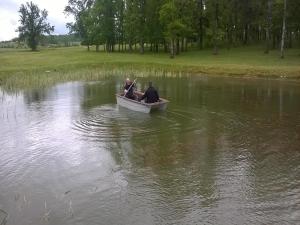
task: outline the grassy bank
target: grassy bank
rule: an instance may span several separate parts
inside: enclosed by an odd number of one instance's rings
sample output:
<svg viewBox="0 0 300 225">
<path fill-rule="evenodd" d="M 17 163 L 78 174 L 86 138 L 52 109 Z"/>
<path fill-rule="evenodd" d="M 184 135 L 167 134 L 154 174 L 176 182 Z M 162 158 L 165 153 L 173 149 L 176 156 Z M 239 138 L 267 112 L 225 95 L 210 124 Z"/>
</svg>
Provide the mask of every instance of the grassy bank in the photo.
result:
<svg viewBox="0 0 300 225">
<path fill-rule="evenodd" d="M 181 54 L 174 59 L 169 59 L 168 54 L 162 53 L 158 54 L 152 53 L 147 53 L 143 55 L 135 53 L 108 53 L 91 51 L 89 52 L 83 47 L 74 47 L 70 48 L 43 49 L 37 52 L 31 52 L 27 50 L 14 50 L 0 49 L 0 78 L 2 85 L 5 84 L 13 85 L 24 80 L 25 83 L 36 82 L 41 82 L 39 78 L 53 80 L 53 82 L 60 80 L 92 80 L 109 73 L 138 73 L 142 72 L 146 74 L 153 73 L 177 73 L 219 75 L 229 76 L 254 77 L 289 78 L 296 79 L 300 79 L 300 49 L 287 50 L 285 59 L 280 59 L 278 51 L 273 51 L 268 55 L 263 54 L 262 48 L 255 47 L 237 48 L 229 50 L 221 50 L 219 55 L 216 56 L 211 54 L 211 50 L 195 51 L 186 52 Z"/>
</svg>

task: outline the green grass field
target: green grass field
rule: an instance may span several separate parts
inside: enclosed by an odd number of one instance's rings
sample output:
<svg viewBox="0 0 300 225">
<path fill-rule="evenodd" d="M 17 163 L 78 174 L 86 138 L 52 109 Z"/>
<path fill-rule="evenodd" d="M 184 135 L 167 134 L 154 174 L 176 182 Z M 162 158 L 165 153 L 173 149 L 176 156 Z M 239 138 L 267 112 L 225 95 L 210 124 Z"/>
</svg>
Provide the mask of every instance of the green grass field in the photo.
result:
<svg viewBox="0 0 300 225">
<path fill-rule="evenodd" d="M 289 78 L 296 79 L 300 79 L 300 49 L 291 49 L 287 50 L 285 59 L 280 59 L 278 50 L 271 51 L 269 55 L 263 54 L 263 48 L 256 47 L 234 48 L 229 50 L 225 49 L 221 49 L 219 55 L 212 55 L 212 50 L 192 51 L 182 53 L 174 59 L 170 59 L 167 53 L 152 53 L 148 52 L 143 55 L 136 53 L 109 53 L 92 51 L 88 52 L 85 47 L 71 47 L 67 48 L 43 49 L 37 52 L 32 52 L 28 50 L 6 49 L 0 49 L 0 83 L 12 86 L 18 82 L 30 83 L 36 81 L 35 76 L 42 77 L 53 80 L 67 80 L 96 79 L 99 74 L 104 75 L 109 72 L 138 73 L 142 73 L 147 74 L 157 72 L 163 73 L 200 74 L 230 76 L 253 77 Z M 44 76 L 40 75 L 47 74 Z"/>
</svg>

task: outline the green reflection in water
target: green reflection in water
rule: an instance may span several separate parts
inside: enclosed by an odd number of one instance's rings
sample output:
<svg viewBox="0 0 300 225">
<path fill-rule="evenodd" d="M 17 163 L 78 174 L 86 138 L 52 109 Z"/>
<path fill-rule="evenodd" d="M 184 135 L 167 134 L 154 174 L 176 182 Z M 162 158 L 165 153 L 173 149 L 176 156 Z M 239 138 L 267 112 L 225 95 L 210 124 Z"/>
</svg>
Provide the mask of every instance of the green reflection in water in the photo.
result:
<svg viewBox="0 0 300 225">
<path fill-rule="evenodd" d="M 11 219 L 11 224 L 23 224 L 24 218 L 32 224 L 40 224 L 40 219 L 37 215 L 43 214 L 44 201 L 57 210 L 50 220 L 52 224 L 94 224 L 100 221 L 104 224 L 274 224 L 293 224 L 299 219 L 300 143 L 300 93 L 299 84 L 276 81 L 231 79 L 183 76 L 179 77 L 150 77 L 138 78 L 138 88 L 144 91 L 150 79 L 161 95 L 171 101 L 166 112 L 157 112 L 149 114 L 136 113 L 116 105 L 115 94 L 122 89 L 123 77 L 113 76 L 96 82 L 87 83 L 75 82 L 58 85 L 54 87 L 22 92 L 17 97 L 3 94 L 0 110 L 1 129 L 0 142 L 0 152 L 3 157 L 0 161 L 0 193 L 8 193 L 13 196 L 20 192 L 30 193 L 32 205 L 29 211 Z M 4 207 L 8 208 L 9 214 L 15 214 L 16 210 L 13 206 L 23 203 L 16 198 L 15 202 L 9 198 L 0 194 Z M 71 200 L 75 211 L 73 217 L 69 217 L 64 214 Z"/>
</svg>

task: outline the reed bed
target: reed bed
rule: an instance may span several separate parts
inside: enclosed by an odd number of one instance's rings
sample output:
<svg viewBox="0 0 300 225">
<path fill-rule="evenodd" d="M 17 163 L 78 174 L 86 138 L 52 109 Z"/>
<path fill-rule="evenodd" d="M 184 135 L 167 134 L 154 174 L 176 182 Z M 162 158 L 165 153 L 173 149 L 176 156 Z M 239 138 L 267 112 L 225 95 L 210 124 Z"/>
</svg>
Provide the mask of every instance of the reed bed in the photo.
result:
<svg viewBox="0 0 300 225">
<path fill-rule="evenodd" d="M 60 82 L 73 81 L 95 81 L 107 76 L 115 75 L 136 77 L 145 76 L 180 76 L 184 74 L 199 75 L 230 76 L 245 77 L 249 78 L 258 77 L 277 79 L 300 79 L 300 58 L 299 49 L 288 50 L 285 60 L 279 59 L 276 51 L 272 51 L 269 55 L 263 54 L 260 47 L 226 50 L 222 50 L 218 56 L 212 55 L 210 50 L 194 51 L 183 53 L 174 59 L 170 59 L 167 54 L 163 53 L 156 54 L 150 53 L 146 53 L 142 55 L 135 53 L 120 53 L 88 52 L 82 47 L 76 47 L 72 48 L 44 49 L 38 52 L 33 52 L 22 50 L 8 51 L 0 50 L 0 84 L 3 90 L 16 90 L 32 88 L 38 88 L 50 86 Z"/>
<path fill-rule="evenodd" d="M 139 77 L 160 76 L 177 77 L 186 76 L 185 72 L 177 71 L 159 70 L 152 68 L 144 68 L 140 69 L 128 68 L 127 69 L 121 68 L 102 68 L 104 67 L 96 69 L 84 69 L 73 71 L 59 71 L 29 72 L 17 73 L 6 77 L 1 86 L 1 90 L 7 92 L 15 92 L 21 90 L 25 90 L 35 88 L 44 88 L 52 86 L 59 83 L 77 81 L 97 81 L 106 78 L 116 76 L 124 78 L 126 77 L 130 77 L 134 78 Z"/>
</svg>

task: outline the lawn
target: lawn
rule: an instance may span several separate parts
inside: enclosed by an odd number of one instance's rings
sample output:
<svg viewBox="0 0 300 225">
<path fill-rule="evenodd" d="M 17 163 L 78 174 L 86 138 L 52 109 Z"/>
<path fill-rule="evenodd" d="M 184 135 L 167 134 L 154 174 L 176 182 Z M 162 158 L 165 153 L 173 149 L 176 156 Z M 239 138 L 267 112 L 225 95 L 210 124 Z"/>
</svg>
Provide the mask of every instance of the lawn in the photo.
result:
<svg viewBox="0 0 300 225">
<path fill-rule="evenodd" d="M 199 74 L 248 77 L 256 77 L 287 78 L 300 79 L 300 49 L 291 49 L 287 50 L 285 59 L 280 59 L 278 50 L 271 51 L 269 55 L 263 54 L 263 48 L 255 47 L 233 48 L 229 50 L 222 48 L 219 55 L 212 55 L 211 50 L 195 51 L 184 52 L 172 59 L 165 53 L 152 53 L 148 52 L 143 55 L 136 53 L 121 53 L 117 52 L 111 53 L 91 51 L 87 51 L 85 47 L 70 47 L 68 48 L 62 48 L 42 49 L 36 52 L 32 52 L 28 50 L 6 49 L 0 49 L 0 82 L 4 85 L 7 81 L 11 86 L 15 82 L 20 82 L 21 79 L 46 73 L 47 77 L 52 76 L 53 82 L 64 75 L 64 80 L 85 79 L 87 75 L 94 80 L 97 76 L 92 75 L 100 71 L 102 75 L 108 71 L 120 71 L 125 73 L 132 72 L 136 73 L 148 71 L 147 73 L 156 72 L 163 72 L 187 74 Z"/>
</svg>

